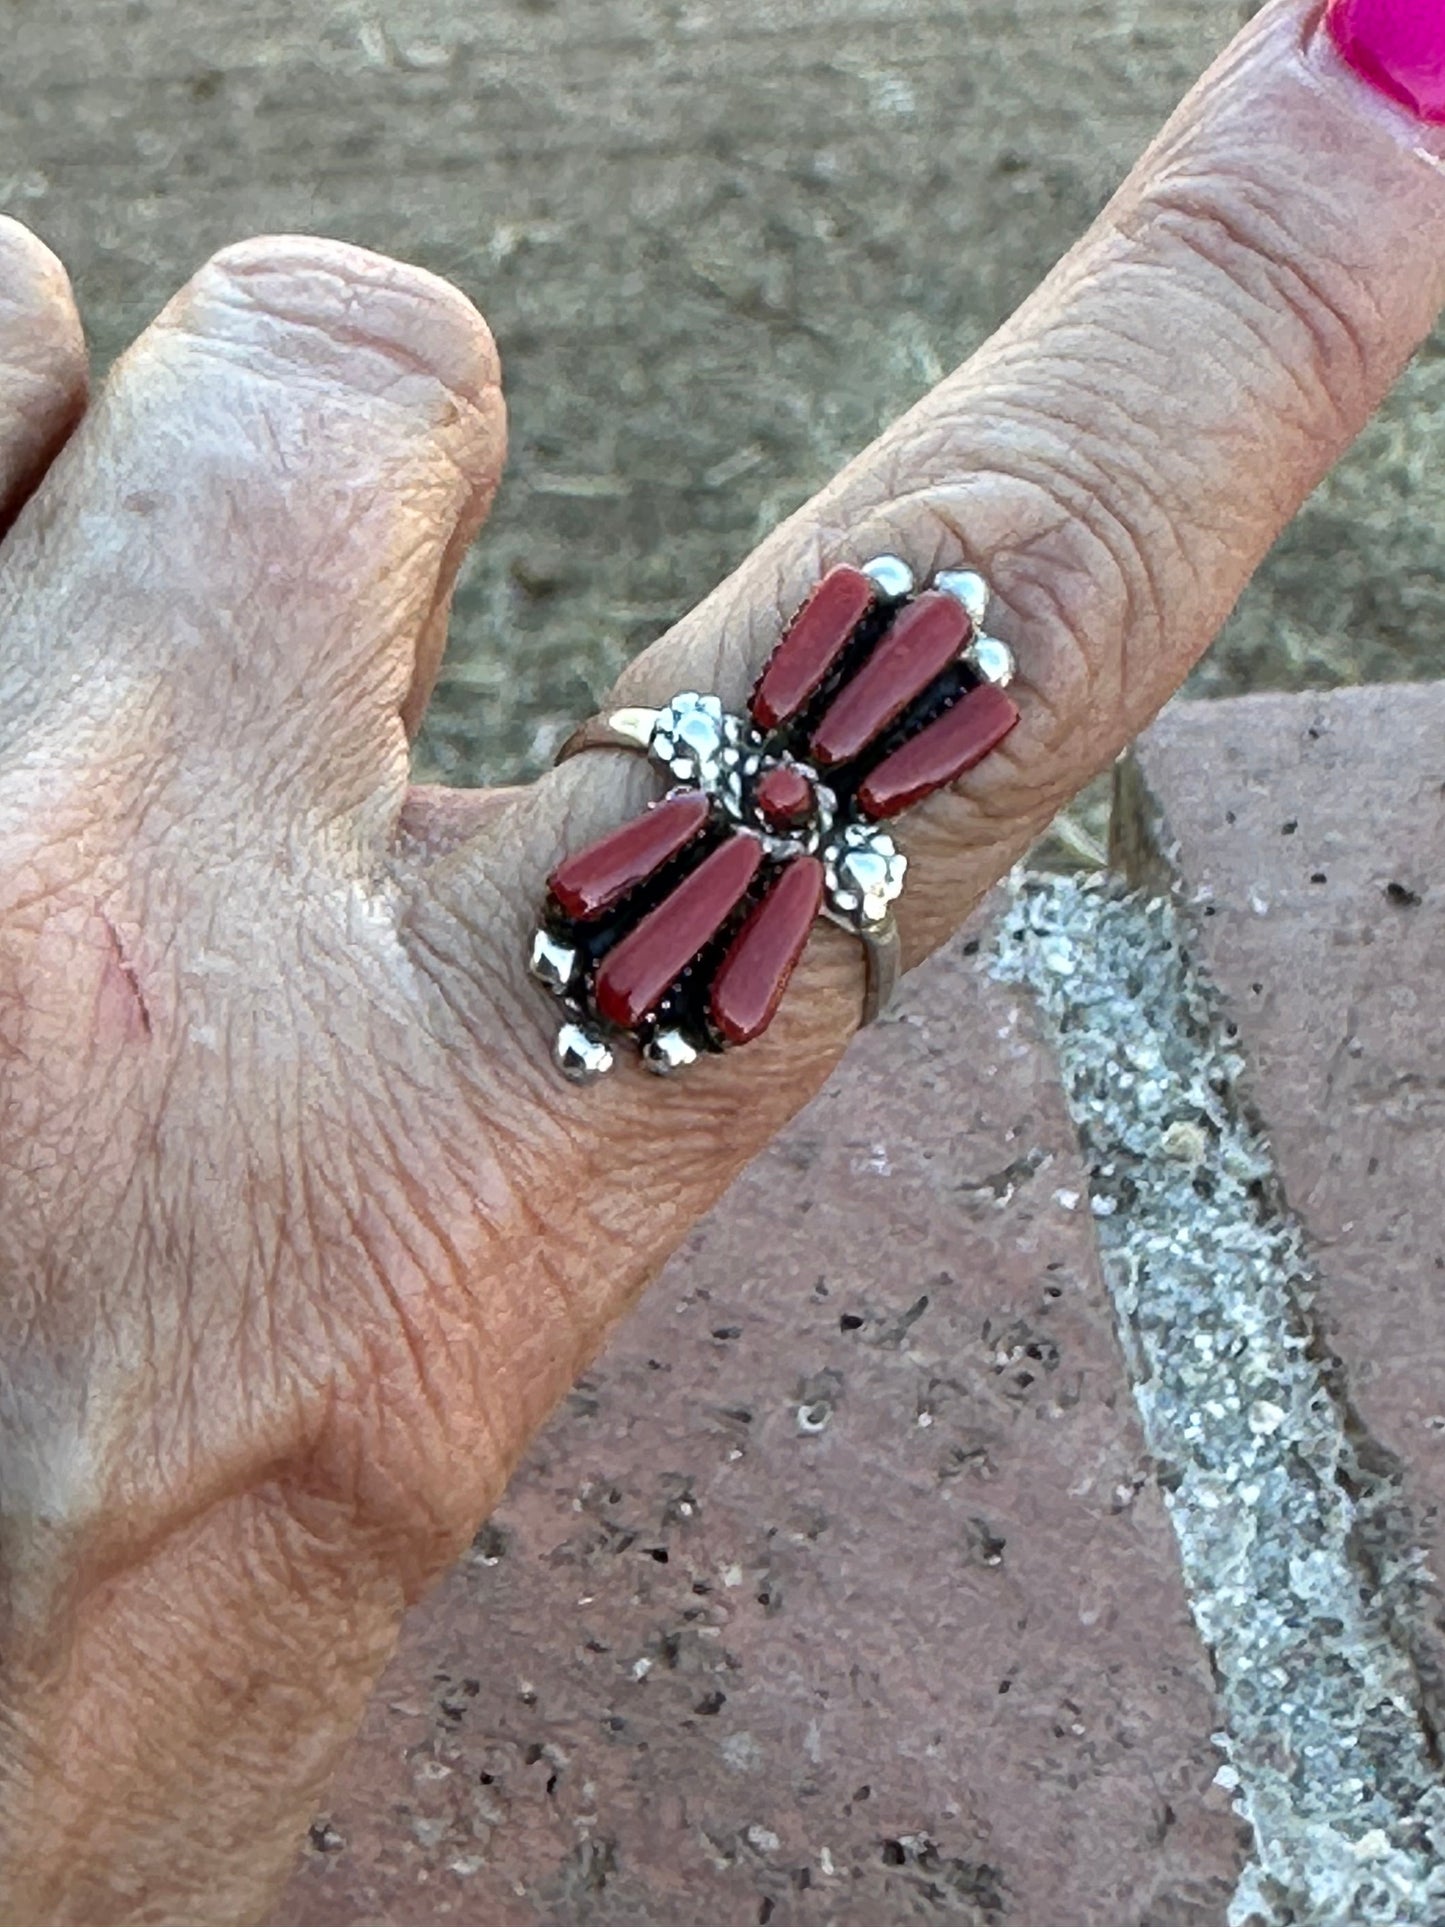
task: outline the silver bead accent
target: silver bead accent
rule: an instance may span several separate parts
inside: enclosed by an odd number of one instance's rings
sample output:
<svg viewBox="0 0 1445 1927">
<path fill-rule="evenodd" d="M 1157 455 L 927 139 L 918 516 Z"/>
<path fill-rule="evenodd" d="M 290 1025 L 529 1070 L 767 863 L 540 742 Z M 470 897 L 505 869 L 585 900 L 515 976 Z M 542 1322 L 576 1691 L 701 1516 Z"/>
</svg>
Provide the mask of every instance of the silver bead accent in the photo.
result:
<svg viewBox="0 0 1445 1927">
<path fill-rule="evenodd" d="M 533 976 L 555 992 L 565 992 L 571 982 L 576 962 L 576 953 L 574 949 L 551 936 L 545 929 L 538 929 L 535 934 L 528 965 Z"/>
<path fill-rule="evenodd" d="M 847 825 L 823 852 L 828 908 L 837 920 L 854 929 L 874 929 L 886 923 L 892 906 L 902 892 L 908 862 L 886 832 L 862 822 Z"/>
<path fill-rule="evenodd" d="M 869 577 L 887 598 L 900 598 L 911 594 L 915 586 L 915 574 L 907 562 L 895 555 L 884 554 L 862 564 L 862 573 Z"/>
<path fill-rule="evenodd" d="M 643 1047 L 642 1055 L 648 1069 L 661 1076 L 669 1076 L 695 1063 L 698 1053 L 682 1034 L 674 1029 L 655 1033 Z"/>
<path fill-rule="evenodd" d="M 984 680 L 999 687 L 1005 687 L 1012 681 L 1016 672 L 1016 663 L 1011 647 L 999 639 L 979 633 L 965 653 L 965 658 Z"/>
<path fill-rule="evenodd" d="M 564 1076 L 574 1083 L 588 1083 L 610 1071 L 614 1062 L 612 1051 L 604 1041 L 575 1023 L 567 1023 L 558 1031 L 554 1047 L 556 1061 Z"/>
<path fill-rule="evenodd" d="M 975 627 L 980 627 L 985 620 L 990 600 L 990 590 L 984 578 L 975 571 L 961 570 L 940 572 L 933 578 L 932 587 L 953 597 L 963 605 Z"/>
<path fill-rule="evenodd" d="M 651 755 L 680 782 L 690 782 L 707 791 L 715 790 L 723 775 L 723 751 L 733 740 L 737 727 L 734 719 L 726 715 L 719 697 L 682 691 L 657 713 L 649 745 Z"/>
</svg>

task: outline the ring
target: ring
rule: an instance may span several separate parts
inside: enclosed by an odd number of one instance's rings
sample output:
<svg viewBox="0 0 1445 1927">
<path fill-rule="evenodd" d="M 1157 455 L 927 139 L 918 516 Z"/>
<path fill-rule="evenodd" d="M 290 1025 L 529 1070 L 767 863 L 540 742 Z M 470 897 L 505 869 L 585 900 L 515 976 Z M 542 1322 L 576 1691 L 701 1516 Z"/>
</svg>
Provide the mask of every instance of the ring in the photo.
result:
<svg viewBox="0 0 1445 1927">
<path fill-rule="evenodd" d="M 883 824 L 969 770 L 1001 742 L 1020 717 L 1006 690 L 1015 666 L 1009 645 L 984 633 L 990 590 L 975 571 L 941 571 L 920 591 L 906 562 L 890 555 L 828 571 L 788 625 L 752 690 L 745 716 L 730 714 L 716 695 L 679 692 L 661 709 L 621 708 L 584 722 L 561 746 L 557 761 L 604 746 L 646 755 L 671 779 L 671 787 L 641 815 L 567 858 L 552 872 L 529 966 L 563 1008 L 554 1054 L 564 1076 L 585 1083 L 612 1069 L 616 1044 L 630 1040 L 649 1069 L 664 1075 L 756 1038 L 768 1027 L 819 914 L 861 938 L 866 953 L 865 1023 L 886 1008 L 898 972 L 899 944 L 894 913 L 908 864 Z"/>
</svg>

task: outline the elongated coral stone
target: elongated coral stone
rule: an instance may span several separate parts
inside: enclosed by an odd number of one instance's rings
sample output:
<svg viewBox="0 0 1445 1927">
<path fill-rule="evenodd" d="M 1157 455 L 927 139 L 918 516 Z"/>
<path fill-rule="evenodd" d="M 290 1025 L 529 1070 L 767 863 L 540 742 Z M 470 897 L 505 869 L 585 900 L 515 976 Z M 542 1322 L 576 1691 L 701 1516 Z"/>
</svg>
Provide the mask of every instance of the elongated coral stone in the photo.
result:
<svg viewBox="0 0 1445 1927">
<path fill-rule="evenodd" d="M 972 635 L 972 624 L 964 607 L 953 597 L 933 590 L 922 595 L 904 609 L 858 674 L 845 686 L 827 710 L 812 739 L 813 757 L 826 766 L 850 761 L 891 723 L 955 659 Z"/>
<path fill-rule="evenodd" d="M 773 1019 L 792 972 L 802 952 L 823 897 L 824 867 L 816 857 L 801 857 L 788 864 L 760 904 L 751 912 L 719 969 L 711 991 L 710 1012 L 718 1030 L 731 1044 L 744 1044 L 759 1035 Z"/>
<path fill-rule="evenodd" d="M 759 726 L 769 730 L 796 713 L 823 681 L 853 631 L 872 603 L 877 590 L 871 579 L 855 568 L 843 564 L 825 574 L 799 611 L 767 663 L 753 691 L 748 707 Z"/>
<path fill-rule="evenodd" d="M 670 985 L 707 944 L 747 892 L 762 859 L 762 847 L 754 836 L 740 832 L 711 853 L 672 893 L 606 954 L 597 975 L 594 994 L 598 1012 L 612 1023 L 630 1029 L 655 1009 Z"/>
<path fill-rule="evenodd" d="M 549 879 L 549 890 L 567 915 L 580 920 L 595 918 L 686 846 L 707 822 L 710 807 L 706 797 L 695 792 L 664 799 L 645 813 L 562 862 Z"/>
<path fill-rule="evenodd" d="M 971 768 L 1001 742 L 1020 718 L 1016 705 L 1000 688 L 982 683 L 917 735 L 883 760 L 858 789 L 858 802 L 865 814 L 875 819 L 892 817 Z"/>
</svg>

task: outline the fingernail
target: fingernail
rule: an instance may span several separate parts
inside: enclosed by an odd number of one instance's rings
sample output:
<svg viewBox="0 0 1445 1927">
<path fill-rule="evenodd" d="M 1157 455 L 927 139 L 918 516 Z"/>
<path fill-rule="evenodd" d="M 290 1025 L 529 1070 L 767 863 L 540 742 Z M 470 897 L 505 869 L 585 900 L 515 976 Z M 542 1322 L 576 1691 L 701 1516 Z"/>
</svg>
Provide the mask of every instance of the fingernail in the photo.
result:
<svg viewBox="0 0 1445 1927">
<path fill-rule="evenodd" d="M 1427 122 L 1445 124 L 1445 4 L 1440 0 L 1331 0 L 1326 17 L 1328 26 L 1339 53 L 1363 78 Z"/>
</svg>

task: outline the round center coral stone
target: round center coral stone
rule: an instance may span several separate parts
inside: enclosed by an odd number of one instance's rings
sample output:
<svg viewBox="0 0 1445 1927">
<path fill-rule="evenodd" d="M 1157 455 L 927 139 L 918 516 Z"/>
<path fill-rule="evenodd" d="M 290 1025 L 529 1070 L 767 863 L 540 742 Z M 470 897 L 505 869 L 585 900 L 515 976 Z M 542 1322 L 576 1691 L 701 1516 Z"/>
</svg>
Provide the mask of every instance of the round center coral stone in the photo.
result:
<svg viewBox="0 0 1445 1927">
<path fill-rule="evenodd" d="M 754 802 L 760 816 L 774 829 L 784 831 L 795 828 L 807 820 L 814 807 L 813 787 L 804 774 L 793 765 L 779 763 L 764 772 L 754 786 Z"/>
</svg>

